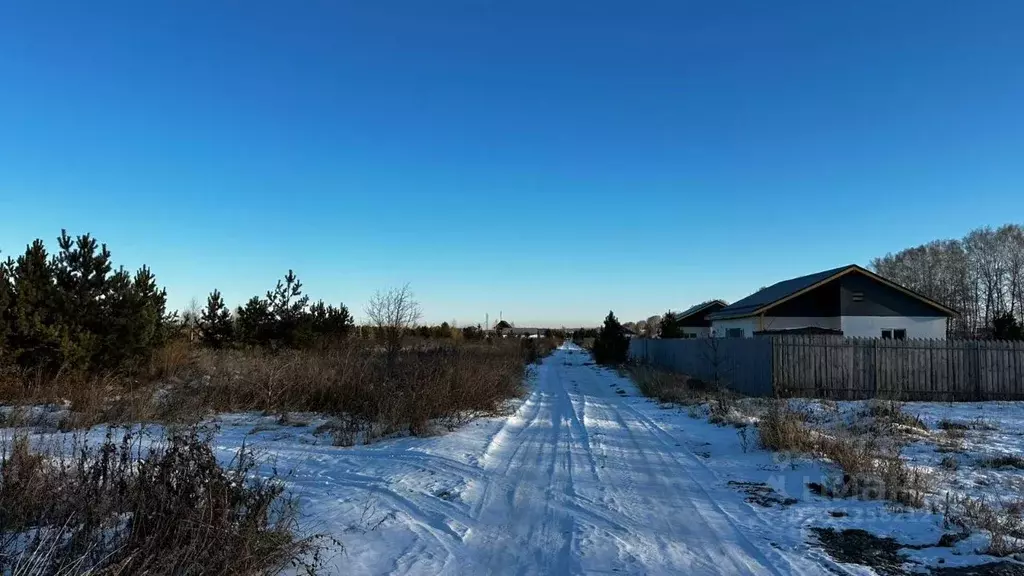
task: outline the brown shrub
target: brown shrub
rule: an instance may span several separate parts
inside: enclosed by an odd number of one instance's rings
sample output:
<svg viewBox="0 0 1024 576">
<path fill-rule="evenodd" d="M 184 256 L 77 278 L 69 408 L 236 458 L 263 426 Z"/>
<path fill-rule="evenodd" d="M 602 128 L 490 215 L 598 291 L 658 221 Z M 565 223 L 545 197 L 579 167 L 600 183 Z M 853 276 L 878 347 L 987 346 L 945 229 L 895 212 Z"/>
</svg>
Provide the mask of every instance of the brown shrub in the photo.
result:
<svg viewBox="0 0 1024 576">
<path fill-rule="evenodd" d="M 927 427 L 918 416 L 906 412 L 902 403 L 894 400 L 873 400 L 868 403 L 867 414 L 873 417 L 878 421 L 889 424 L 903 426 L 927 431 Z"/>
<path fill-rule="evenodd" d="M 791 408 L 786 400 L 776 400 L 771 403 L 759 422 L 759 436 L 762 447 L 771 451 L 790 452 L 808 452 L 814 449 L 814 435 L 806 425 L 806 415 Z"/>
<path fill-rule="evenodd" d="M 979 529 L 987 531 L 990 536 L 990 542 L 987 548 L 978 552 L 995 556 L 1008 556 L 1024 551 L 1020 543 L 1024 538 L 1024 522 L 1019 513 L 1020 507 L 1018 502 L 1012 502 L 999 508 L 981 499 L 947 495 L 945 506 L 944 520 L 947 527 L 955 526 L 967 531 L 971 529 Z"/>
<path fill-rule="evenodd" d="M 167 403 L 173 408 L 178 401 L 193 402 L 217 411 L 261 410 L 268 411 L 311 411 L 345 415 L 383 427 L 383 434 L 407 429 L 416 434 L 427 433 L 429 421 L 439 419 L 444 425 L 454 426 L 474 416 L 498 411 L 505 400 L 520 395 L 525 366 L 516 342 L 505 345 L 478 345 L 442 346 L 401 351 L 391 368 L 387 367 L 382 356 L 369 347 L 358 346 L 318 353 L 288 351 L 275 354 L 260 352 L 206 352 L 199 361 L 201 372 L 209 377 L 194 389 L 179 388 L 188 398 L 171 400 Z"/>
<path fill-rule="evenodd" d="M 684 405 L 691 405 L 698 404 L 729 394 L 725 391 L 716 391 L 701 381 L 688 376 L 657 369 L 646 365 L 625 365 L 626 375 L 631 378 L 641 393 L 648 397 L 654 398 L 663 403 L 672 403 Z"/>
<path fill-rule="evenodd" d="M 0 389 L 3 401 L 28 404 L 71 402 L 71 414 L 60 427 L 73 428 L 98 424 L 148 421 L 193 423 L 215 412 L 259 410 L 269 412 L 310 411 L 351 417 L 381 435 L 407 430 L 416 434 L 429 433 L 431 421 L 451 428 L 477 415 L 498 412 L 506 400 L 520 394 L 526 365 L 554 349 L 550 340 L 537 339 L 526 345 L 517 340 L 501 340 L 491 343 L 436 343 L 403 349 L 389 368 L 380 350 L 369 342 L 353 340 L 346 346 L 320 350 L 286 350 L 275 352 L 258 349 L 234 350 L 191 349 L 186 353 L 176 345 L 156 355 L 151 373 L 162 378 L 143 382 L 123 376 L 96 377 L 86 381 L 63 379 L 36 386 L 7 384 Z"/>
<path fill-rule="evenodd" d="M 899 455 L 899 449 L 882 442 L 877 428 L 864 435 L 855 435 L 840 430 L 829 434 L 819 433 L 806 425 L 807 415 L 794 409 L 784 400 L 775 400 L 759 421 L 759 430 L 762 446 L 769 450 L 806 453 L 824 458 L 835 464 L 842 472 L 842 476 L 834 479 L 831 486 L 822 490 L 830 496 L 889 500 L 906 506 L 921 507 L 930 488 L 930 478 L 924 473 L 907 465 Z"/>
<path fill-rule="evenodd" d="M 1007 454 L 999 456 L 987 458 L 978 462 L 978 466 L 993 468 L 1014 468 L 1024 470 L 1024 457 L 1014 454 Z"/>
<path fill-rule="evenodd" d="M 188 573 L 249 574 L 275 574 L 289 564 L 317 568 L 318 537 L 302 538 L 296 535 L 294 502 L 283 495 L 284 486 L 280 479 L 253 476 L 257 463 L 244 446 L 226 469 L 217 463 L 207 438 L 194 429 L 176 433 L 144 449 L 136 435 L 126 432 L 119 440 L 112 431 L 98 447 L 76 438 L 69 446 L 54 446 L 34 452 L 25 436 L 12 439 L 0 449 L 0 573 L 31 574 L 89 574 L 94 573 L 167 575 Z"/>
</svg>

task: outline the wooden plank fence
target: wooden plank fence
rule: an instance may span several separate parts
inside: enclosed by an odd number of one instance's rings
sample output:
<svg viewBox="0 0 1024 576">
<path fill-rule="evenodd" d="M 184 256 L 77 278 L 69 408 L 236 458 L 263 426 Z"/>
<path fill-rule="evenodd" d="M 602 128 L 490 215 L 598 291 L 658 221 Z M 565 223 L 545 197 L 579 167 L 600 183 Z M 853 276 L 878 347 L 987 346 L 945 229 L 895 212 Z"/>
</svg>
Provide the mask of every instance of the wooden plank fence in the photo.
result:
<svg viewBox="0 0 1024 576">
<path fill-rule="evenodd" d="M 773 336 L 773 388 L 779 395 L 817 397 L 836 399 L 895 398 L 907 400 L 953 401 L 1024 400 L 1024 342 L 960 340 L 893 340 L 854 338 L 834 336 Z"/>
<path fill-rule="evenodd" d="M 908 400 L 949 401 L 1024 400 L 1024 342 L 957 340 L 888 340 L 815 335 L 811 336 L 780 336 L 739 339 L 652 340 L 635 338 L 630 344 L 630 354 L 635 360 L 707 380 L 718 379 L 738 392 L 759 396 L 775 395 L 826 398 L 844 400 L 881 397 Z"/>
</svg>

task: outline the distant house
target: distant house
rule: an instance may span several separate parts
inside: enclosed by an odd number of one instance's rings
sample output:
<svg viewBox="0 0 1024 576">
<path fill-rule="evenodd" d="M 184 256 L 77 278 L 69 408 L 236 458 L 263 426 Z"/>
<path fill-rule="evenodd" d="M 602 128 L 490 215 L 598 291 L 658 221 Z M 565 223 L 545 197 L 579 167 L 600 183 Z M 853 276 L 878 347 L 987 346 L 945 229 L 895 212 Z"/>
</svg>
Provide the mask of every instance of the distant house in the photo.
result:
<svg viewBox="0 0 1024 576">
<path fill-rule="evenodd" d="M 898 339 L 914 338 L 945 339 L 948 319 L 957 314 L 954 310 L 856 265 L 849 265 L 776 283 L 709 315 L 714 335 L 720 337 L 743 337 L 788 333 L 833 334 L 855 337 L 874 337 Z"/>
<path fill-rule="evenodd" d="M 678 315 L 680 325 L 685 338 L 705 338 L 710 336 L 712 323 L 708 316 L 725 308 L 727 305 L 723 300 L 712 300 L 694 306 L 682 312 Z"/>
<path fill-rule="evenodd" d="M 545 329 L 541 328 L 527 327 L 522 328 L 518 327 L 511 327 L 504 330 L 504 334 L 515 337 L 526 338 L 536 338 L 542 336 Z"/>
</svg>

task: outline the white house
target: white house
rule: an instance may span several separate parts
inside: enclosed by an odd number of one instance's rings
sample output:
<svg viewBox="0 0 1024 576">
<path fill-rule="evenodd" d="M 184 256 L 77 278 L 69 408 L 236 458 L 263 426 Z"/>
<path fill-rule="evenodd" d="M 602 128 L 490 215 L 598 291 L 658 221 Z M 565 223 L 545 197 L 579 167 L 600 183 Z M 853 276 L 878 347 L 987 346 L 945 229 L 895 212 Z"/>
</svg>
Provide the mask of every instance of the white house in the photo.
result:
<svg viewBox="0 0 1024 576">
<path fill-rule="evenodd" d="M 728 305 L 723 300 L 712 300 L 694 306 L 684 311 L 679 314 L 679 324 L 683 333 L 685 338 L 705 338 L 711 336 L 711 322 L 708 318 L 709 315 L 722 309 Z"/>
<path fill-rule="evenodd" d="M 720 337 L 746 337 L 761 335 L 792 333 L 833 334 L 853 337 L 945 339 L 949 318 L 956 315 L 955 311 L 933 300 L 899 285 L 857 265 L 843 267 L 783 281 L 763 289 L 709 315 L 714 335 Z"/>
</svg>

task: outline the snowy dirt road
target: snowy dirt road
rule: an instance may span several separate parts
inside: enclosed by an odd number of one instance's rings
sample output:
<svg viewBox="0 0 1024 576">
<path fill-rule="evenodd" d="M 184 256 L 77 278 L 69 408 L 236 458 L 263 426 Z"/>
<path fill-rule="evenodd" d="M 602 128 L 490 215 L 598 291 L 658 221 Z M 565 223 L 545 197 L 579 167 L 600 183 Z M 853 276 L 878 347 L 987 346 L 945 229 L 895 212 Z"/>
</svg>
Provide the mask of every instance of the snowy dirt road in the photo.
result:
<svg viewBox="0 0 1024 576">
<path fill-rule="evenodd" d="M 812 574 L 845 572 L 826 558 L 803 546 L 778 545 L 769 517 L 718 476 L 694 450 L 698 443 L 677 428 L 667 429 L 656 419 L 658 408 L 637 398 L 631 383 L 614 372 L 593 365 L 590 355 L 570 345 L 557 351 L 534 369 L 528 395 L 508 417 L 481 419 L 449 434 L 428 439 L 408 438 L 357 448 L 341 448 L 320 444 L 308 430 L 285 428 L 265 430 L 254 435 L 282 469 L 294 470 L 290 480 L 313 530 L 332 533 L 344 543 L 346 551 L 331 559 L 338 572 L 366 574 Z M 227 420 L 218 444 L 228 451 L 245 427 Z"/>
</svg>

